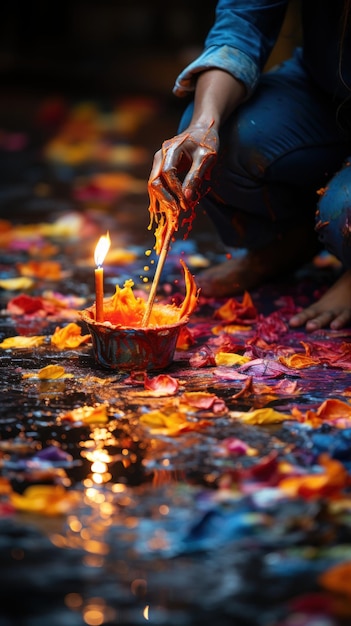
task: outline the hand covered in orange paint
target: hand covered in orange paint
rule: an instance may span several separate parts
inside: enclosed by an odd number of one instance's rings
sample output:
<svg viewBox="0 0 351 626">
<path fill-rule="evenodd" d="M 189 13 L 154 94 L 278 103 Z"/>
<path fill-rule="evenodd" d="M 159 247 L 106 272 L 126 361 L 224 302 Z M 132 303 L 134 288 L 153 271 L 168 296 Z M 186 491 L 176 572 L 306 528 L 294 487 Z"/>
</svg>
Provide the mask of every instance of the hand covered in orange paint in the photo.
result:
<svg viewBox="0 0 351 626">
<path fill-rule="evenodd" d="M 190 125 L 187 130 L 163 143 L 161 148 L 155 155 L 148 185 L 150 198 L 150 212 L 154 214 L 161 211 L 174 213 L 178 216 L 180 207 L 184 210 L 193 209 L 202 197 L 206 194 L 209 189 L 210 172 L 216 160 L 219 141 L 217 132 L 213 126 Z"/>
</svg>

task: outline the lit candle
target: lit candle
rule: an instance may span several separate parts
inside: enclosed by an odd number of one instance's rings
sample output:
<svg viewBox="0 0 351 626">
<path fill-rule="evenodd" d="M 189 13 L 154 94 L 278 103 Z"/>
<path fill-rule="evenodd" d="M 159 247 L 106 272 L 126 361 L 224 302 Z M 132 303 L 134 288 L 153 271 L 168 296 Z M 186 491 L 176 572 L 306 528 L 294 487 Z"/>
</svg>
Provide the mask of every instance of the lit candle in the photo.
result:
<svg viewBox="0 0 351 626">
<path fill-rule="evenodd" d="M 95 291 L 96 295 L 95 304 L 95 320 L 98 322 L 104 322 L 104 313 L 103 300 L 104 296 L 103 277 L 103 269 L 102 264 L 105 258 L 110 246 L 110 237 L 108 231 L 105 236 L 101 236 L 99 240 L 95 249 L 94 257 L 96 266 L 95 273 Z"/>
</svg>

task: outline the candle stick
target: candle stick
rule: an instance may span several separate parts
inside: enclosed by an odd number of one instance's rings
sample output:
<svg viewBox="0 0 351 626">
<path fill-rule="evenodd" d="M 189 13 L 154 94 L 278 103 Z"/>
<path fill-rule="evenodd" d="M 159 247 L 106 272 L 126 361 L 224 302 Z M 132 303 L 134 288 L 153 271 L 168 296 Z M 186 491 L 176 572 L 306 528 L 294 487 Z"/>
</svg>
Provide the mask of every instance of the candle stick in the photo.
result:
<svg viewBox="0 0 351 626">
<path fill-rule="evenodd" d="M 99 267 L 95 269 L 95 291 L 96 295 L 95 306 L 95 318 L 97 322 L 103 322 L 104 320 L 103 299 L 104 295 L 103 280 L 103 267 Z"/>
<path fill-rule="evenodd" d="M 94 256 L 97 267 L 95 270 L 95 320 L 98 322 L 104 322 L 104 306 L 103 301 L 104 297 L 103 274 L 103 269 L 102 264 L 109 249 L 110 245 L 110 237 L 108 231 L 105 236 L 100 237 L 97 246 L 96 245 Z"/>
</svg>

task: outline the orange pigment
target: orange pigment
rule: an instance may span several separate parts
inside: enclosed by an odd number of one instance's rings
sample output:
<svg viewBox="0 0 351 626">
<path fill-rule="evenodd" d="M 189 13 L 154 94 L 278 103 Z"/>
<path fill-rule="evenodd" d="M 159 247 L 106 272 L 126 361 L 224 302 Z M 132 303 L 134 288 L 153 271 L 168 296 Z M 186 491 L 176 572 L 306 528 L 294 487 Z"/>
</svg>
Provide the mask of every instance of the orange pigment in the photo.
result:
<svg viewBox="0 0 351 626">
<path fill-rule="evenodd" d="M 112 297 L 104 300 L 104 323 L 109 323 L 116 327 L 133 328 L 142 327 L 143 316 L 146 308 L 146 302 L 144 298 L 134 294 L 133 289 L 134 282 L 131 279 L 126 281 L 122 288 L 117 285 L 115 293 Z M 188 318 L 194 310 L 197 304 L 199 293 L 194 279 L 184 262 L 180 260 L 183 269 L 185 282 L 185 297 L 181 305 L 155 303 L 151 311 L 148 327 L 159 327 L 172 325 Z M 90 311 L 85 311 L 94 318 L 94 306 Z"/>
</svg>

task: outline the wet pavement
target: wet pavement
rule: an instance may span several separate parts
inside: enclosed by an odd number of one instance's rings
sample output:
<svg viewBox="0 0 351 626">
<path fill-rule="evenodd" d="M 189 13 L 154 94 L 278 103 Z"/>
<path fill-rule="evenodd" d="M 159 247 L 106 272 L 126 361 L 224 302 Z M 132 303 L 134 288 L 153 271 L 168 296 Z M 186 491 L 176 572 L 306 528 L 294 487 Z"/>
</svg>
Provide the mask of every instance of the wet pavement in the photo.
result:
<svg viewBox="0 0 351 626">
<path fill-rule="evenodd" d="M 109 296 L 130 277 L 137 293 L 148 291 L 156 261 L 153 232 L 148 229 L 146 182 L 155 148 L 176 129 L 178 112 L 165 101 L 139 96 L 100 100 L 12 93 L 0 103 L 0 305 L 0 398 L 0 545 L 0 626 L 136 624 L 245 626 L 334 626 L 351 623 L 350 482 L 351 390 L 350 330 L 320 333 L 288 332 L 286 321 L 293 307 L 302 306 L 327 286 L 338 271 L 327 256 L 322 267 L 313 265 L 244 297 L 219 301 L 202 298 L 178 344 L 173 363 L 163 372 L 124 372 L 102 368 L 96 362 L 89 335 L 77 312 L 94 304 L 94 248 L 99 237 L 108 230 L 113 244 L 104 264 L 105 294 Z M 204 215 L 199 214 L 187 239 L 180 230 L 169 252 L 158 295 L 160 301 L 180 303 L 184 295 L 180 257 L 195 275 L 205 265 L 226 258 Z M 71 324 L 68 343 L 55 343 L 53 337 Z"/>
</svg>

